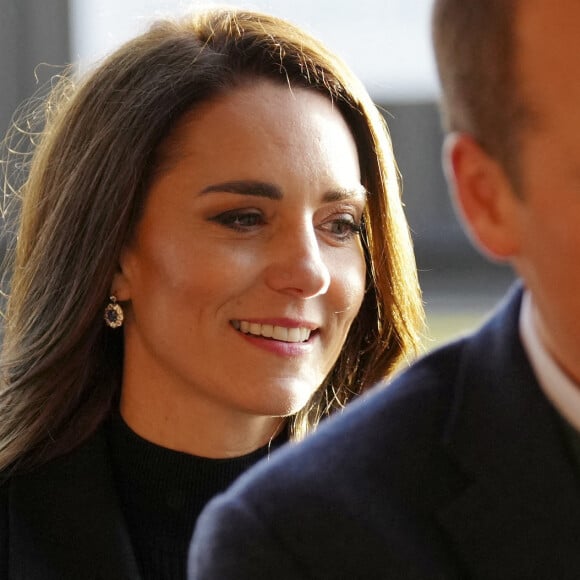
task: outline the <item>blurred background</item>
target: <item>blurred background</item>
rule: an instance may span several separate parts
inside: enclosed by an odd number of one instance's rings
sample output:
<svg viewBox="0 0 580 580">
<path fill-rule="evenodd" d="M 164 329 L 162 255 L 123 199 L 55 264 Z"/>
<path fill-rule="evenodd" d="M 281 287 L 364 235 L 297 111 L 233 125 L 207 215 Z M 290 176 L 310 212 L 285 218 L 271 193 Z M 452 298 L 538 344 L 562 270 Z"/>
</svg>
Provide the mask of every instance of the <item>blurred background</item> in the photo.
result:
<svg viewBox="0 0 580 580">
<path fill-rule="evenodd" d="M 514 278 L 508 267 L 490 263 L 478 255 L 462 231 L 450 201 L 440 162 L 442 135 L 437 111 L 438 87 L 430 43 L 429 24 L 431 0 L 259 0 L 244 2 L 230 0 L 227 4 L 262 10 L 284 17 L 300 25 L 323 41 L 346 61 L 363 81 L 387 119 L 403 181 L 403 192 L 407 215 L 412 229 L 429 326 L 425 344 L 428 349 L 453 336 L 471 329 L 485 316 Z M 216 3 L 175 0 L 0 0 L 0 133 L 4 135 L 18 106 L 47 84 L 64 64 L 73 63 L 80 72 L 88 70 L 106 54 L 147 27 L 155 17 L 180 14 L 197 7 Z"/>
</svg>

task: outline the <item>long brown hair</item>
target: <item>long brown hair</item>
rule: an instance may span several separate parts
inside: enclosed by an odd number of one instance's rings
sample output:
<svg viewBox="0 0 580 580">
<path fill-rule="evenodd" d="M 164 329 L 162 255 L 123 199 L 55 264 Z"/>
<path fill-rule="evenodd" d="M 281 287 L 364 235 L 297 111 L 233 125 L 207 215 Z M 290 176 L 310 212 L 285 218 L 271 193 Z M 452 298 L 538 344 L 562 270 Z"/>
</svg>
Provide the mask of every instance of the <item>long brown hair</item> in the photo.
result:
<svg viewBox="0 0 580 580">
<path fill-rule="evenodd" d="M 75 87 L 69 75 L 46 100 L 46 123 L 36 145 L 26 179 L 19 191 L 22 205 L 15 257 L 9 269 L 12 276 L 2 356 L 0 400 L 0 467 L 30 468 L 73 449 L 94 432 L 118 402 L 123 361 L 122 334 L 110 332 L 103 322 L 103 310 L 121 249 L 132 235 L 144 201 L 160 144 L 183 113 L 253 77 L 269 78 L 286 85 L 311 88 L 329 97 L 343 113 L 358 144 L 363 184 L 370 192 L 363 233 L 367 264 L 367 293 L 337 363 L 308 406 L 291 419 L 293 437 L 300 438 L 323 418 L 393 371 L 399 361 L 416 347 L 423 314 L 410 238 L 401 203 L 398 176 L 385 123 L 364 88 L 343 63 L 316 40 L 288 22 L 264 14 L 222 8 L 179 20 L 157 22 L 149 31 L 122 46 Z"/>
</svg>

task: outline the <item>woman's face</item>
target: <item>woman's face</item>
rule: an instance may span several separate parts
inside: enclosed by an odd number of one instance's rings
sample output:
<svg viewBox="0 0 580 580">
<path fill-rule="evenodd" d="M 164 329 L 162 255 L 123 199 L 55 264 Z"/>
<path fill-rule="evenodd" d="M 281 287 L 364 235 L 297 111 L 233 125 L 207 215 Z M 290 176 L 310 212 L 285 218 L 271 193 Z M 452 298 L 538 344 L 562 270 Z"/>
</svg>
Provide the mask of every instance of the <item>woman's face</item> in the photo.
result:
<svg viewBox="0 0 580 580">
<path fill-rule="evenodd" d="M 124 391 L 129 390 L 132 398 L 163 412 L 174 402 L 194 413 L 230 415 L 281 416 L 294 413 L 302 408 L 332 368 L 361 305 L 365 286 L 365 263 L 358 231 L 366 199 L 361 183 L 356 145 L 346 122 L 328 99 L 312 91 L 261 81 L 237 89 L 186 114 L 162 148 L 161 165 L 154 178 L 133 240 L 123 251 L 113 287 L 119 301 L 126 301 Z"/>
</svg>

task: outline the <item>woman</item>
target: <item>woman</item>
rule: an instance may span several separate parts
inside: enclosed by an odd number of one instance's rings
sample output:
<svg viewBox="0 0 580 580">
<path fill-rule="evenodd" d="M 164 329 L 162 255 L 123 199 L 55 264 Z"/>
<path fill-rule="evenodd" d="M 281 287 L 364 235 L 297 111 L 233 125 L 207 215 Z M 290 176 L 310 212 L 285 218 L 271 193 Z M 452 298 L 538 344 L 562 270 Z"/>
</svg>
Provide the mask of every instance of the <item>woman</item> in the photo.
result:
<svg viewBox="0 0 580 580">
<path fill-rule="evenodd" d="M 209 498 L 286 439 L 299 440 L 324 418 L 391 372 L 416 346 L 422 310 L 410 240 L 401 205 L 392 148 L 381 117 L 361 85 L 335 56 L 299 29 L 271 16 L 232 10 L 214 10 L 177 22 L 161 22 L 111 55 L 75 89 L 67 80 L 47 102 L 47 120 L 22 189 L 22 209 L 6 319 L 0 401 L 0 467 L 4 476 L 0 534 L 0 576 L 35 578 L 183 578 L 187 546 L 197 515 Z"/>
</svg>

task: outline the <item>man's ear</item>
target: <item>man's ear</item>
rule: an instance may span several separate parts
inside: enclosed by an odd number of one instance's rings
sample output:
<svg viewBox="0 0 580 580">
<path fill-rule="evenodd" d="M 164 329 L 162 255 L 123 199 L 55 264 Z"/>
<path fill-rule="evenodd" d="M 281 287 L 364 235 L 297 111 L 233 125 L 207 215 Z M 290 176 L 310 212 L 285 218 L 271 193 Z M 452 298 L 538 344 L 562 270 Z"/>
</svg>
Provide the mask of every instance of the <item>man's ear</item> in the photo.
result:
<svg viewBox="0 0 580 580">
<path fill-rule="evenodd" d="M 446 137 L 443 149 L 443 165 L 453 200 L 465 228 L 473 242 L 483 253 L 496 260 L 507 260 L 516 255 L 519 249 L 518 234 L 518 211 L 522 202 L 517 196 L 500 164 L 483 149 L 470 135 L 462 133 L 452 133 Z"/>
</svg>

